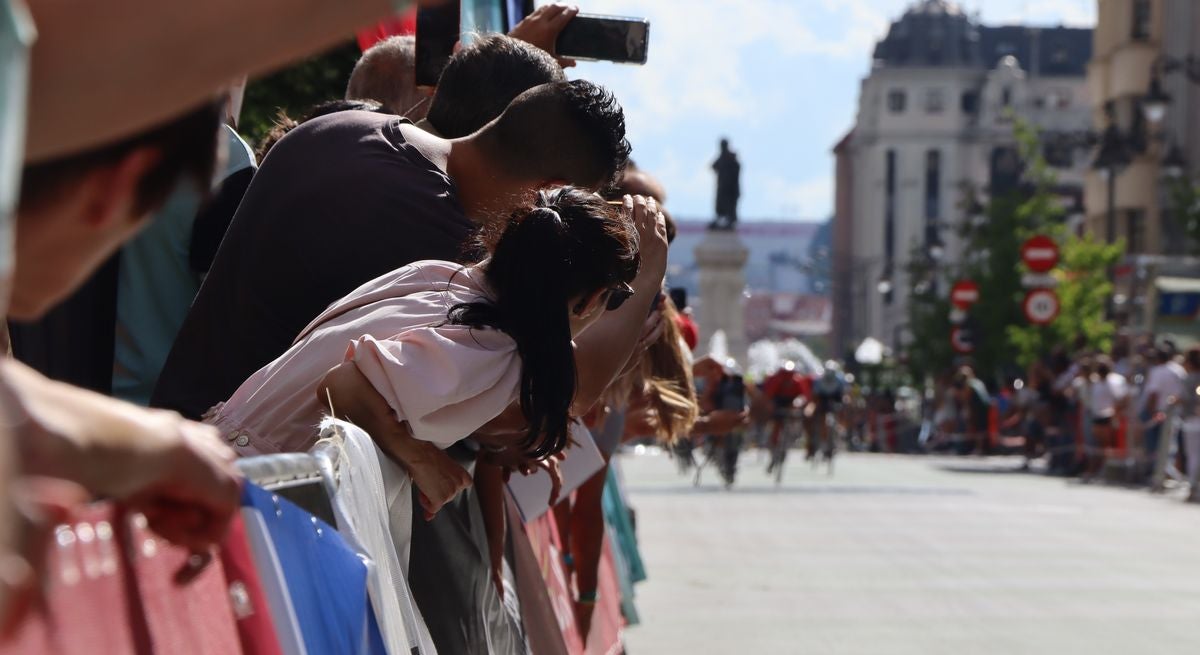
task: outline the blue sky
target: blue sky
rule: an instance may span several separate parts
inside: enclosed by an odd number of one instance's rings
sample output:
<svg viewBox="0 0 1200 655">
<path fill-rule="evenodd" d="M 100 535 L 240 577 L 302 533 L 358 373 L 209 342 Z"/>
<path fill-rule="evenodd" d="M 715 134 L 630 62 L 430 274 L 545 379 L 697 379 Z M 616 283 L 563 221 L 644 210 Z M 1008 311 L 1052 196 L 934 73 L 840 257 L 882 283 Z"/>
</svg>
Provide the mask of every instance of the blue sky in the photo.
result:
<svg viewBox="0 0 1200 655">
<path fill-rule="evenodd" d="M 668 189 L 668 204 L 677 217 L 710 218 L 715 181 L 709 168 L 721 136 L 728 136 L 742 163 L 742 200 L 739 214 L 745 219 L 825 220 L 831 214 L 833 199 L 831 148 L 853 123 L 860 80 L 868 71 L 873 45 L 913 0 L 577 0 L 584 12 L 647 17 L 651 22 L 649 63 L 643 67 L 584 62 L 570 73 L 605 85 L 617 94 L 625 108 L 635 161 L 662 179 Z M 1096 0 L 966 0 L 960 4 L 989 24 L 1024 23 L 1047 25 L 1091 26 L 1095 20 Z"/>
</svg>

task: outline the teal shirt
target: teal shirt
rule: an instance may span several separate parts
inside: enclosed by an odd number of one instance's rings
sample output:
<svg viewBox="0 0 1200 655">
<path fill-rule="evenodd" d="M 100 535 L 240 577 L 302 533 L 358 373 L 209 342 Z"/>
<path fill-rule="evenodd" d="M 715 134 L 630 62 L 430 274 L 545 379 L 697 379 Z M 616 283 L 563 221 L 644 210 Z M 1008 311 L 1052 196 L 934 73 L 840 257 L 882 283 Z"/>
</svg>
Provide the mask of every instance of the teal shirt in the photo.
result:
<svg viewBox="0 0 1200 655">
<path fill-rule="evenodd" d="M 201 196 L 191 183 L 185 183 L 176 188 L 160 211 L 139 235 L 122 248 L 118 274 L 117 317 L 112 393 L 115 397 L 147 406 L 155 385 L 178 332 L 199 289 L 202 279 L 191 267 L 189 257 L 193 225 L 201 204 Z M 232 128 L 224 126 L 228 162 L 219 181 L 256 164 L 249 147 Z"/>
<path fill-rule="evenodd" d="M 14 264 L 15 212 L 23 163 L 27 105 L 29 49 L 36 35 L 32 21 L 21 0 L 0 0 L 0 278 L 10 283 Z M 0 315 L 6 313 L 8 297 L 0 297 Z"/>
</svg>

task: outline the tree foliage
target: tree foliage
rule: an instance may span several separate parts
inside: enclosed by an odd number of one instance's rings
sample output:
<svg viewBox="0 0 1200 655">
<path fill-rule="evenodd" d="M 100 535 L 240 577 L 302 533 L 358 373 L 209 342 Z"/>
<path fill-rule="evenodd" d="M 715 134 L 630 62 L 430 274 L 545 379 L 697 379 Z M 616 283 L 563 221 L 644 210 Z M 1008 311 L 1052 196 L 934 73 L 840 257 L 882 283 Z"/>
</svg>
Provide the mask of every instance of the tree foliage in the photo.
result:
<svg viewBox="0 0 1200 655">
<path fill-rule="evenodd" d="M 1012 191 L 992 195 L 977 213 L 979 218 L 965 221 L 959 231 L 964 247 L 962 260 L 940 267 L 918 252 L 910 271 L 912 290 L 909 320 L 914 339 L 910 351 L 910 367 L 917 373 L 944 370 L 955 361 L 949 345 L 949 303 L 944 292 L 933 292 L 926 281 L 942 279 L 947 286 L 959 279 L 970 279 L 980 287 L 980 301 L 970 308 L 967 323 L 975 339 L 974 365 L 981 375 L 1000 378 L 1060 345 L 1074 345 L 1080 339 L 1093 348 L 1107 348 L 1112 338 L 1113 326 L 1105 317 L 1105 304 L 1113 289 L 1106 271 L 1120 259 L 1124 248 L 1068 235 L 1063 220 L 1065 212 L 1060 198 L 1053 191 L 1057 178 L 1042 157 L 1036 130 L 1018 120 L 1014 131 L 1023 169 L 1021 184 Z M 1054 238 L 1062 248 L 1061 266 L 1056 272 L 1061 310 L 1053 325 L 1044 327 L 1030 326 L 1021 308 L 1026 292 L 1021 280 L 1024 272 L 1020 254 L 1022 243 L 1038 233 Z M 964 188 L 963 207 L 980 206 L 975 188 Z"/>
<path fill-rule="evenodd" d="M 347 82 L 360 53 L 357 43 L 350 41 L 262 78 L 251 80 L 247 86 L 242 110 L 239 121 L 239 132 L 252 144 L 256 144 L 271 128 L 280 110 L 295 119 L 299 119 L 314 105 L 344 97 Z"/>
</svg>

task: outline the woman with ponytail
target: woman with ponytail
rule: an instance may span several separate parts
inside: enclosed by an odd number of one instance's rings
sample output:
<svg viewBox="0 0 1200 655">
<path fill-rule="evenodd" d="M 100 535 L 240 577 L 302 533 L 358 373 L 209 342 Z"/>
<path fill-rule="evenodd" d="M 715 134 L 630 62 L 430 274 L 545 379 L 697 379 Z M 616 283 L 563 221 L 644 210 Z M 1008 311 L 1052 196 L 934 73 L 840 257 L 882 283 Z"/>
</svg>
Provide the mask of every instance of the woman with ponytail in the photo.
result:
<svg viewBox="0 0 1200 655">
<path fill-rule="evenodd" d="M 444 448 L 474 433 L 518 400 L 527 430 L 489 447 L 519 446 L 533 460 L 562 451 L 568 441 L 569 411 L 577 383 L 572 340 L 607 310 L 615 309 L 630 297 L 639 266 L 639 233 L 627 211 L 586 192 L 567 187 L 540 193 L 533 208 L 514 215 L 498 233 L 481 238 L 489 258 L 469 267 L 442 261 L 417 262 L 367 283 L 330 307 L 302 332 L 290 350 L 251 376 L 228 401 L 211 409 L 207 417 L 243 455 L 303 451 L 314 444 L 322 414 L 339 410 L 318 398 L 318 387 L 327 370 L 351 360 L 416 439 Z"/>
</svg>

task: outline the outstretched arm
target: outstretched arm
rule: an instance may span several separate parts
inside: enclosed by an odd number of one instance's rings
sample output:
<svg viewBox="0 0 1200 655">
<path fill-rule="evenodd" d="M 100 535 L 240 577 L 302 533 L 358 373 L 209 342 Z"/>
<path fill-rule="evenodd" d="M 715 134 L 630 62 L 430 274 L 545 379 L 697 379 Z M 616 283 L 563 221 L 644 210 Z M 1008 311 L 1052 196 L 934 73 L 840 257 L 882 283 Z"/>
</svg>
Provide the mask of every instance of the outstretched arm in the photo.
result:
<svg viewBox="0 0 1200 655">
<path fill-rule="evenodd" d="M 640 240 L 641 269 L 632 284 L 635 294 L 618 310 L 607 313 L 577 338 L 575 352 L 578 380 L 572 414 L 578 417 L 586 414 L 624 368 L 644 332 L 652 306 L 661 290 L 665 273 L 667 249 L 665 220 L 654 199 L 637 196 L 625 196 L 625 208 L 631 212 Z"/>
<path fill-rule="evenodd" d="M 393 0 L 207 0 L 200 2 L 164 2 L 160 0 L 105 0 L 101 2 L 73 2 L 62 0 L 29 0 L 28 4 L 39 34 L 32 51 L 26 161 L 38 161 L 99 145 L 150 127 L 218 95 L 221 88 L 240 76 L 261 74 L 335 44 L 357 28 L 410 3 Z M 79 98 L 89 98 L 87 121 L 78 121 Z"/>
</svg>

